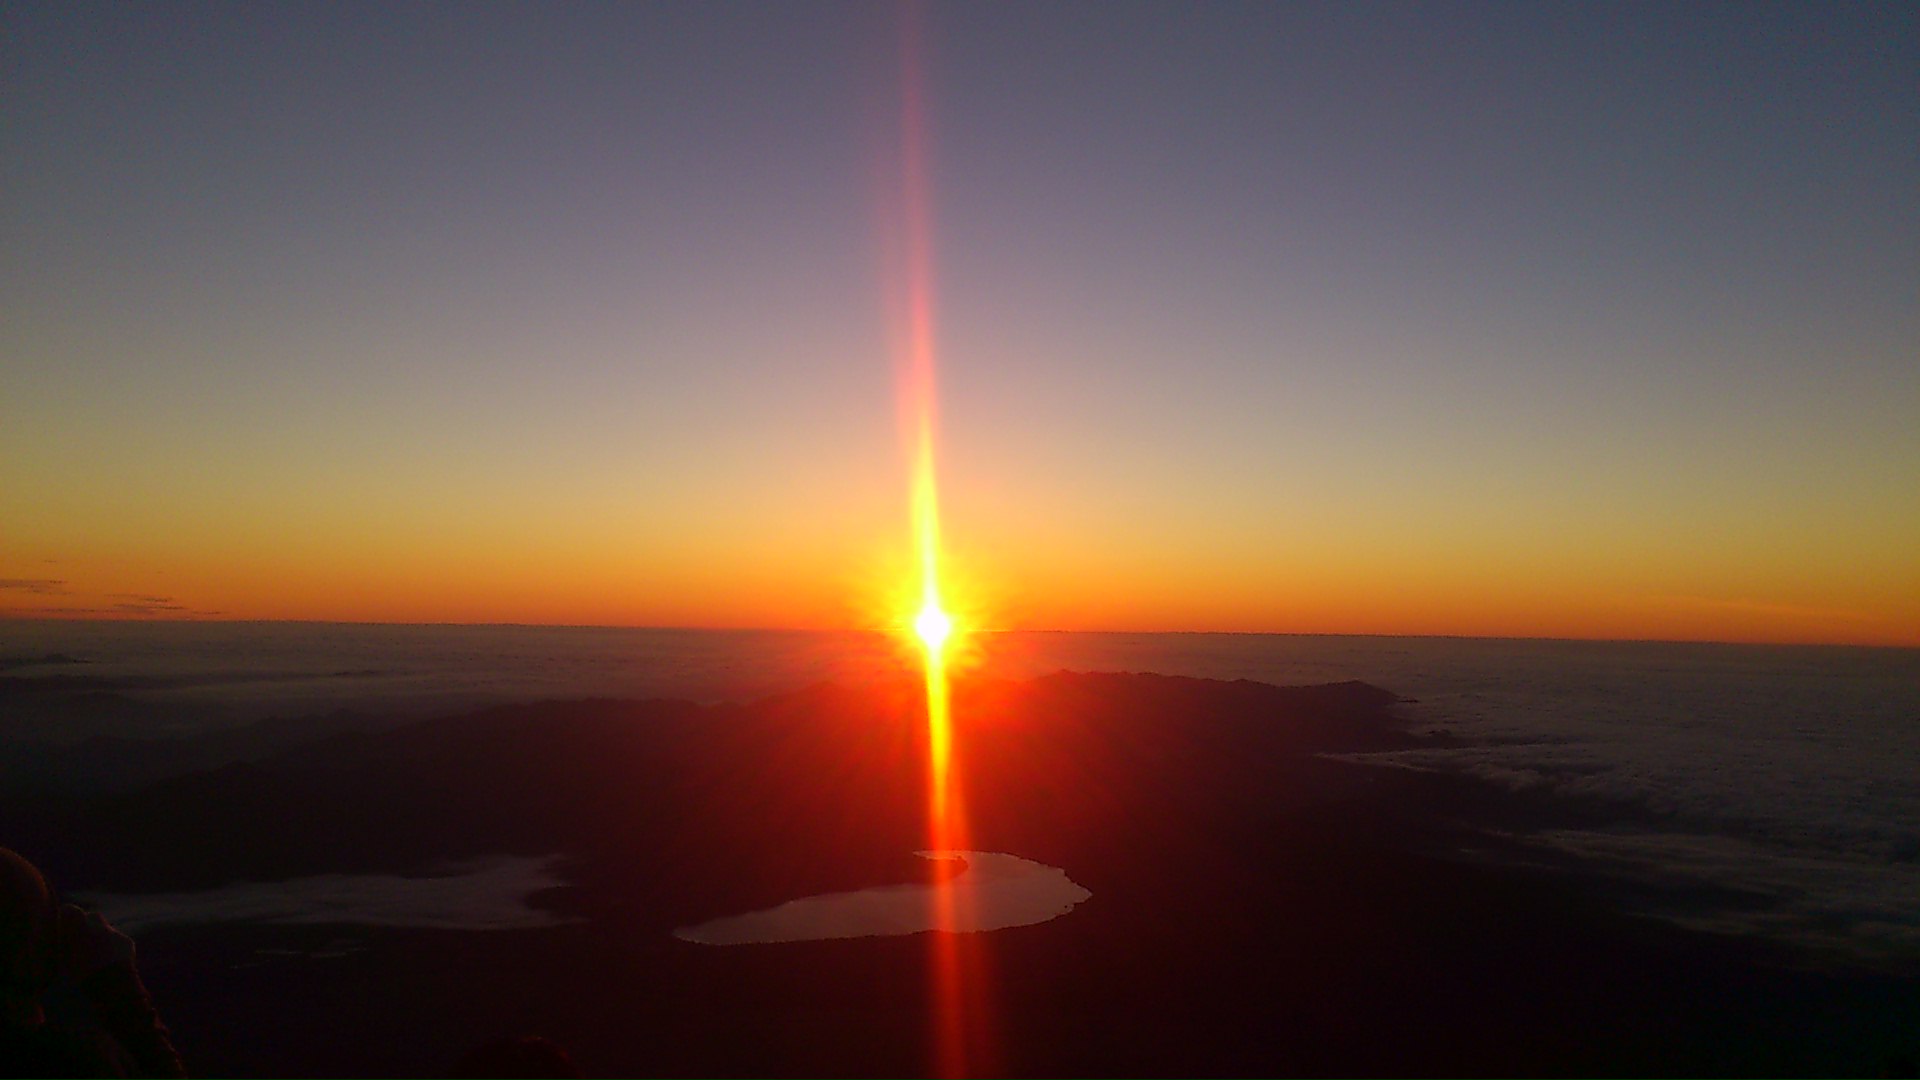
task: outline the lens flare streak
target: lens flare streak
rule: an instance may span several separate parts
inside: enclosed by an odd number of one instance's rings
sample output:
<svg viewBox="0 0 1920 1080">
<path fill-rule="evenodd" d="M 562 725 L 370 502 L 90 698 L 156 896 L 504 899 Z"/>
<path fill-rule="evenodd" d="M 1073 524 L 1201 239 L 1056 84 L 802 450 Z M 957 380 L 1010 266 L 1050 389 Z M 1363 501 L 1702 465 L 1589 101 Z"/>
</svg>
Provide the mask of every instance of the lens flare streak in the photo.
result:
<svg viewBox="0 0 1920 1080">
<path fill-rule="evenodd" d="M 901 414 L 910 457 L 911 525 L 918 605 L 908 627 L 924 660 L 928 845 L 934 853 L 971 850 L 956 762 L 949 671 L 955 639 L 962 632 L 943 601 L 937 465 L 936 335 L 931 213 L 927 167 L 927 129 L 918 7 L 909 7 L 902 25 L 901 206 L 904 338 L 900 358 Z M 987 1030 L 982 959 L 976 936 L 938 928 L 930 934 L 932 1072 L 946 1077 L 994 1071 Z M 933 924 L 944 929 L 964 925 L 962 907 L 970 902 L 969 887 L 957 882 L 932 890 Z"/>
</svg>

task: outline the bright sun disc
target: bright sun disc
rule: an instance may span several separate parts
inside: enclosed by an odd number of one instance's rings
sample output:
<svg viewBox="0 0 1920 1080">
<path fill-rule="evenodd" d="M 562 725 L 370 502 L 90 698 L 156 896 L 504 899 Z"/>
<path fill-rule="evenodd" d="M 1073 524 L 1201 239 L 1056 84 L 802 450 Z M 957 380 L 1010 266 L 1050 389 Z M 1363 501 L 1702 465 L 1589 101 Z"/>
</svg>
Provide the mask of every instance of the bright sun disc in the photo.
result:
<svg viewBox="0 0 1920 1080">
<path fill-rule="evenodd" d="M 952 631 L 952 620 L 945 612 L 934 606 L 929 605 L 921 610 L 914 620 L 914 630 L 930 652 L 937 653 L 942 650 Z"/>
</svg>

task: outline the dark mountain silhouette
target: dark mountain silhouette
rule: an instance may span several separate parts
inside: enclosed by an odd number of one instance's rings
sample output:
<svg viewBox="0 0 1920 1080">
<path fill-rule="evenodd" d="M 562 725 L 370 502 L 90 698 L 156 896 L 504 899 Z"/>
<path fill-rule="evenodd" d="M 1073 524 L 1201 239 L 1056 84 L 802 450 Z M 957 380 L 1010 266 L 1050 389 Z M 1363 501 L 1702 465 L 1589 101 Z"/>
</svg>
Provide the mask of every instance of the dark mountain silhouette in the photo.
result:
<svg viewBox="0 0 1920 1080">
<path fill-rule="evenodd" d="M 1842 1072 L 1875 1069 L 1914 999 L 1911 979 L 1804 970 L 1785 952 L 1623 916 L 1591 887 L 1461 853 L 1499 847 L 1480 826 L 1518 827 L 1533 804 L 1469 781 L 1359 765 L 1320 756 L 1425 745 L 1393 717 L 1393 694 L 1360 683 L 1294 688 L 1144 675 L 1060 675 L 1024 682 L 967 682 L 956 688 L 956 753 L 973 846 L 1061 866 L 1093 896 L 1060 920 L 963 939 L 983 1004 L 974 1061 L 1016 1075 L 1083 1074 Z M 452 860 L 504 853 L 563 856 L 567 886 L 534 899 L 579 921 L 546 929 L 497 932 L 223 926 L 156 928 L 141 945 L 184 1050 L 204 1073 L 434 1072 L 498 1031 L 536 1031 L 569 1048 L 588 1073 L 899 1074 L 927 1068 L 930 936 L 714 948 L 673 940 L 674 927 L 819 893 L 922 878 L 943 868 L 911 856 L 927 844 L 925 740 L 916 681 L 857 689 L 823 685 L 747 705 L 582 701 L 508 707 L 389 728 L 336 733 L 269 756 L 102 795 L 17 797 L 0 808 L 16 841 L 70 890 L 165 891 L 328 873 L 421 873 Z M 263 960 L 291 946 L 338 959 Z M 366 947 L 321 948 L 343 934 Z"/>
</svg>

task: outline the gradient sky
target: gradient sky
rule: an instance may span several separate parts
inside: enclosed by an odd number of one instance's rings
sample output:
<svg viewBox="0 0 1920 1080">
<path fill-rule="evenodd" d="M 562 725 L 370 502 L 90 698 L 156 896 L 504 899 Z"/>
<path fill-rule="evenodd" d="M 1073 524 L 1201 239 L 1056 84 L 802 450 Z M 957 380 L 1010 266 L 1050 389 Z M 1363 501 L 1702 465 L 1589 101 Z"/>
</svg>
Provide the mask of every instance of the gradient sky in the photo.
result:
<svg viewBox="0 0 1920 1080">
<path fill-rule="evenodd" d="M 964 595 L 994 625 L 1046 628 L 1480 634 L 1920 644 L 1920 19 L 1911 5 L 1102 5 L 934 5 L 923 17 L 941 383 L 943 519 Z M 0 613 L 735 626 L 852 626 L 885 618 L 909 571 L 906 467 L 897 402 L 902 9 L 891 5 L 13 5 L 0 14 Z"/>
</svg>

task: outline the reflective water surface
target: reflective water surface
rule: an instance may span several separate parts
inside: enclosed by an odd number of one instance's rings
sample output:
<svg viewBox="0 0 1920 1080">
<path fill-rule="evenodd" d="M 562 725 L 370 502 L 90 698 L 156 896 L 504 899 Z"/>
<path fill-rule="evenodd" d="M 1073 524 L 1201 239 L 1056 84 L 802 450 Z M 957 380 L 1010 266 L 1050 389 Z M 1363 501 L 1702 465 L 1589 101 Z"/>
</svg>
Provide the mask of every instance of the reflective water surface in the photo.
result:
<svg viewBox="0 0 1920 1080">
<path fill-rule="evenodd" d="M 1041 923 L 1066 914 L 1092 894 L 1069 878 L 1063 870 L 1007 854 L 968 851 L 916 852 L 923 858 L 965 860 L 966 870 L 944 881 L 930 884 L 900 884 L 801 898 L 770 909 L 717 919 L 675 931 L 675 937 L 702 944 L 734 945 L 914 934 L 932 930 L 955 932 L 981 932 Z"/>
</svg>

